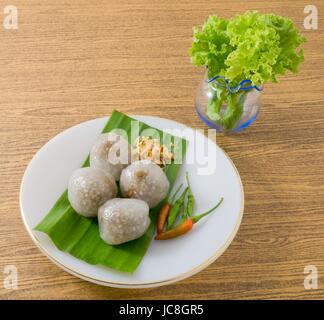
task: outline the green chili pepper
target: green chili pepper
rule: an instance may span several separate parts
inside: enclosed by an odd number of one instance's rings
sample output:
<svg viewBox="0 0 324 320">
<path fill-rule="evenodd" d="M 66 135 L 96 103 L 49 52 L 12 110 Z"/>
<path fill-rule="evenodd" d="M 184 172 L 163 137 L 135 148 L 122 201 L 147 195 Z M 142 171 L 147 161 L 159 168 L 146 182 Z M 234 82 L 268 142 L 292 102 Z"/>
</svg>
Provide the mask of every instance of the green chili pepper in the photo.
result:
<svg viewBox="0 0 324 320">
<path fill-rule="evenodd" d="M 182 183 L 176 190 L 172 197 L 170 198 L 168 202 L 171 204 L 172 204 L 176 196 L 182 187 L 183 185 Z"/>
<path fill-rule="evenodd" d="M 223 196 L 219 201 L 214 207 L 203 213 L 198 215 L 193 216 L 191 219 L 193 222 L 194 223 L 198 222 L 199 220 L 207 215 L 213 211 L 220 206 L 221 202 L 222 203 L 224 199 Z"/>
<path fill-rule="evenodd" d="M 193 213 L 193 211 L 195 203 L 195 199 L 192 192 L 190 184 L 188 172 L 186 172 L 186 178 L 188 186 L 187 198 L 187 202 L 186 211 L 189 217 L 192 217 Z"/>
<path fill-rule="evenodd" d="M 187 207 L 185 204 L 183 210 L 181 218 L 181 220 L 179 224 L 181 224 L 185 222 L 188 216 Z"/>
<path fill-rule="evenodd" d="M 184 204 L 185 197 L 188 190 L 188 186 L 183 192 L 180 197 L 176 200 L 173 206 L 170 211 L 168 218 L 167 224 L 167 228 L 166 229 L 168 230 L 172 228 L 178 215 L 179 215 L 180 211 Z"/>
</svg>

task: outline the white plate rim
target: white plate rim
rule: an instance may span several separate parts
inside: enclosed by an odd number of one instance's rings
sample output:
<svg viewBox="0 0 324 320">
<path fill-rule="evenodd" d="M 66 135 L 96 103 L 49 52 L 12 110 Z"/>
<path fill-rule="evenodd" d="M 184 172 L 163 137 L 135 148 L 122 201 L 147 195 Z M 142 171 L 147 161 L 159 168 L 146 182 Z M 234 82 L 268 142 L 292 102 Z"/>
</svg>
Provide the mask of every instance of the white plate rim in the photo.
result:
<svg viewBox="0 0 324 320">
<path fill-rule="evenodd" d="M 38 240 L 30 229 L 25 218 L 22 206 L 22 201 L 21 197 L 23 184 L 24 184 L 25 174 L 30 163 L 32 162 L 38 151 L 37 151 L 29 162 L 24 172 L 20 187 L 19 200 L 21 217 L 25 228 L 27 232 L 38 249 L 50 260 L 65 271 L 79 278 L 99 285 L 118 288 L 132 289 L 137 288 L 151 288 L 174 283 L 190 277 L 196 274 L 206 268 L 220 257 L 230 245 L 235 237 L 238 231 L 242 221 L 244 212 L 244 191 L 242 182 L 238 171 L 235 165 L 227 153 L 208 137 L 204 137 L 212 142 L 216 145 L 216 146 L 226 157 L 233 168 L 238 178 L 240 184 L 241 200 L 240 212 L 234 229 L 226 241 L 210 258 L 191 270 L 177 276 L 166 280 L 143 283 L 134 283 L 130 284 L 125 282 L 117 282 L 103 281 L 86 275 L 71 269 L 51 256 L 49 252 L 43 248 L 39 240 Z M 131 117 L 142 117 L 141 121 L 145 122 L 145 118 L 149 119 L 153 117 L 157 119 L 170 121 L 178 125 L 193 129 L 184 124 L 177 121 L 156 116 L 134 115 L 128 115 Z M 41 147 L 42 148 L 54 138 L 75 126 L 77 126 L 81 123 L 79 123 L 62 131 L 52 138 Z M 101 118 L 88 119 L 90 120 L 96 120 Z M 104 118 L 110 117 L 109 115 Z"/>
</svg>

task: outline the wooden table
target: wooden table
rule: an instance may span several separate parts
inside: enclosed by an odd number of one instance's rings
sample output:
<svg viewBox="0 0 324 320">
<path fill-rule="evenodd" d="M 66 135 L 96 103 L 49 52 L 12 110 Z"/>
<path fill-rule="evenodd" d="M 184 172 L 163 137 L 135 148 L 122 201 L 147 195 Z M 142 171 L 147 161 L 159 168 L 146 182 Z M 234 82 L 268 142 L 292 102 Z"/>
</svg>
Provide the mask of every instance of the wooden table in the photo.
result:
<svg viewBox="0 0 324 320">
<path fill-rule="evenodd" d="M 19 15 L 19 30 L 6 30 L 0 27 L 0 113 L 0 183 L 0 281 L 4 278 L 2 271 L 6 265 L 16 265 L 19 275 L 19 289 L 15 290 L 0 289 L 0 298 L 8 299 L 19 298 L 141 299 L 252 298 L 324 298 L 324 153 L 324 64 L 323 1 L 311 1 L 317 6 L 319 14 L 319 30 L 307 30 L 303 28 L 304 11 L 307 1 L 181 1 L 134 1 L 132 5 L 123 0 L 102 1 L 78 0 L 63 1 L 35 0 L 15 0 Z M 305 45 L 306 59 L 298 75 L 287 75 L 276 85 L 267 85 L 264 91 L 262 111 L 257 121 L 241 134 L 216 137 L 219 145 L 230 155 L 240 172 L 245 192 L 245 209 L 243 221 L 238 234 L 229 248 L 216 262 L 195 276 L 172 285 L 153 289 L 123 290 L 98 286 L 73 277 L 53 264 L 35 247 L 24 228 L 19 211 L 19 187 L 24 170 L 34 154 L 44 143 L 63 130 L 80 122 L 110 114 L 114 108 L 130 114 L 154 115 L 174 119 L 196 128 L 206 128 L 195 114 L 194 101 L 197 86 L 202 76 L 202 70 L 194 67 L 189 62 L 187 51 L 191 44 L 192 26 L 201 24 L 205 17 L 212 14 L 228 17 L 251 8 L 290 16 L 308 39 Z M 305 265 L 315 265 L 319 271 L 318 290 L 304 290 L 304 269 Z M 0 13 L 8 2 L 0 1 Z"/>
</svg>

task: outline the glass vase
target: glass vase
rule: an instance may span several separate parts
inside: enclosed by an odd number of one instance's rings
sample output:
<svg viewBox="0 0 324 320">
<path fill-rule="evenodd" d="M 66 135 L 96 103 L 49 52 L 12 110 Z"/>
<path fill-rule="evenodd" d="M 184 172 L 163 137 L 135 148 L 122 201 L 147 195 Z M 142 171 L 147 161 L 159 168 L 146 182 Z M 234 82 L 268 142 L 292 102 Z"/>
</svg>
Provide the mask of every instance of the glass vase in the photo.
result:
<svg viewBox="0 0 324 320">
<path fill-rule="evenodd" d="M 206 76 L 199 86 L 195 101 L 195 105 L 197 113 L 203 122 L 210 127 L 215 129 L 219 132 L 237 132 L 247 127 L 255 121 L 260 110 L 261 104 L 261 90 L 254 87 L 246 91 L 247 87 L 238 88 L 237 90 L 228 88 L 225 83 L 221 83 L 218 81 L 210 81 Z"/>
</svg>

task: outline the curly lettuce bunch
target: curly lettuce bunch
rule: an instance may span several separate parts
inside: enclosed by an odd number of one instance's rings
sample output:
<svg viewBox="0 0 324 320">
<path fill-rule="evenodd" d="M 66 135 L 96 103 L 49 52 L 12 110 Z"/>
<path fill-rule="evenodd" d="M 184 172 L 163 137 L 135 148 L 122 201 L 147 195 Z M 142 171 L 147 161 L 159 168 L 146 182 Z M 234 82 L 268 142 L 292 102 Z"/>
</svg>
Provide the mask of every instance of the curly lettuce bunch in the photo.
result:
<svg viewBox="0 0 324 320">
<path fill-rule="evenodd" d="M 294 72 L 298 72 L 298 67 L 304 58 L 303 50 L 297 48 L 306 40 L 300 34 L 290 19 L 272 14 L 262 14 L 256 11 L 249 11 L 231 19 L 227 20 L 214 16 L 210 16 L 205 22 L 201 28 L 194 28 L 194 33 L 192 46 L 189 52 L 193 64 L 197 66 L 208 66 L 208 78 L 218 75 L 223 76 L 229 80 L 230 85 L 234 86 L 244 79 L 248 79 L 252 81 L 254 85 L 261 85 L 269 81 L 277 82 L 277 76 L 283 74 L 288 70 Z"/>
</svg>

